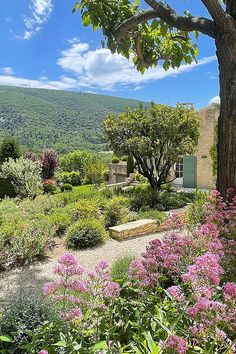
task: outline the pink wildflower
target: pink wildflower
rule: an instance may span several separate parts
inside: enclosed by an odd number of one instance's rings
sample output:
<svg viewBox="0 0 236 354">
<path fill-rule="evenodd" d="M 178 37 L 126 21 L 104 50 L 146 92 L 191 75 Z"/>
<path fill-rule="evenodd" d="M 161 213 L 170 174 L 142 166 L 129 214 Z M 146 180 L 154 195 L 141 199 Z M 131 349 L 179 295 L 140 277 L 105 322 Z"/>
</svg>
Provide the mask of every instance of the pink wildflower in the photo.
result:
<svg viewBox="0 0 236 354">
<path fill-rule="evenodd" d="M 115 297 L 114 298 L 119 296 L 120 294 L 121 289 L 119 284 L 115 282 L 108 282 L 108 283 L 105 287 L 104 291 L 106 298 L 111 298 Z"/>
<path fill-rule="evenodd" d="M 54 293 L 55 289 L 55 284 L 53 282 L 49 282 L 45 284 L 43 290 L 44 295 L 47 296 L 48 296 Z"/>
<path fill-rule="evenodd" d="M 231 282 L 227 282 L 224 286 L 223 289 L 224 299 L 227 301 L 235 301 L 236 299 L 236 283 Z"/>
<path fill-rule="evenodd" d="M 173 352 L 173 351 L 177 354 L 185 354 L 187 351 L 187 341 L 184 339 L 176 335 L 171 335 L 163 344 L 162 346 L 164 350 L 171 351 L 172 354 Z"/>
<path fill-rule="evenodd" d="M 181 286 L 172 286 L 167 289 L 167 291 L 176 301 L 180 302 L 184 302 L 186 299 L 180 287 Z"/>
<path fill-rule="evenodd" d="M 37 353 L 40 354 L 49 354 L 48 351 L 44 350 L 41 350 Z"/>
</svg>

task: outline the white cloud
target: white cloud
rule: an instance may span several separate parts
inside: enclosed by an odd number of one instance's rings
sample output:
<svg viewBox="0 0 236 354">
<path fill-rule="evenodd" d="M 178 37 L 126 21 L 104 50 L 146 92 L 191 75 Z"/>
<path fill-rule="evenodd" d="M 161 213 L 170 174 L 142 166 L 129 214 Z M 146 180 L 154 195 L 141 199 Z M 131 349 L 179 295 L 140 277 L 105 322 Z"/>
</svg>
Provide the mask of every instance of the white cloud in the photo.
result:
<svg viewBox="0 0 236 354">
<path fill-rule="evenodd" d="M 14 73 L 14 72 L 13 68 L 9 67 L 4 67 L 0 68 L 0 73 L 4 74 L 5 75 L 13 75 Z"/>
<path fill-rule="evenodd" d="M 118 85 L 123 85 L 132 84 L 138 87 L 142 84 L 148 82 L 162 79 L 167 77 L 181 75 L 179 74 L 193 70 L 195 67 L 209 63 L 217 59 L 215 56 L 208 57 L 200 59 L 198 63 L 193 63 L 189 65 L 182 64 L 179 69 L 171 69 L 166 71 L 161 67 L 151 68 L 144 73 L 143 75 L 136 70 L 131 59 L 130 61 L 118 54 L 113 54 L 107 49 L 102 49 L 90 50 L 88 43 L 80 43 L 77 38 L 74 38 L 70 47 L 68 49 L 61 51 L 61 58 L 58 59 L 57 63 L 63 70 L 71 72 L 78 79 L 79 86 L 84 87 L 97 87 L 109 90 L 113 89 Z"/>
<path fill-rule="evenodd" d="M 53 9 L 52 0 L 31 0 L 29 7 L 31 11 L 31 13 L 30 17 L 24 17 L 25 30 L 22 38 L 26 40 L 29 40 L 34 34 L 40 30 L 41 30 L 42 26 L 49 18 Z"/>
<path fill-rule="evenodd" d="M 212 98 L 208 103 L 208 105 L 215 104 L 220 104 L 220 97 L 218 96 L 216 96 Z"/>
<path fill-rule="evenodd" d="M 21 87 L 40 88 L 46 89 L 63 90 L 71 89 L 76 87 L 77 83 L 77 81 L 73 79 L 65 77 L 65 76 L 61 77 L 61 80 L 55 81 L 36 80 L 28 79 L 12 76 L 10 76 L 0 75 L 0 85 L 15 86 Z"/>
<path fill-rule="evenodd" d="M 177 76 L 181 74 L 192 70 L 199 66 L 207 64 L 215 60 L 215 56 L 200 59 L 198 63 L 194 63 L 190 65 L 181 65 L 178 70 L 171 69 L 167 72 L 161 67 L 152 68 L 148 70 L 142 75 L 136 70 L 132 62 L 117 54 L 113 54 L 107 49 L 101 49 L 91 50 L 87 43 L 80 43 L 77 38 L 73 38 L 68 49 L 62 51 L 57 63 L 65 72 L 69 72 L 73 75 L 61 75 L 58 80 L 50 81 L 47 76 L 43 75 L 37 80 L 13 76 L 13 72 L 10 67 L 4 68 L 5 71 L 0 70 L 1 73 L 6 75 L 0 75 L 0 85 L 18 86 L 23 87 L 40 88 L 60 90 L 66 90 L 70 89 L 94 92 L 98 89 L 106 91 L 115 91 L 121 89 L 128 89 L 132 88 L 135 91 L 142 89 L 144 84 L 153 81 L 160 80 L 165 78 Z M 40 15 L 43 11 L 43 7 L 39 7 L 37 11 Z M 48 0 L 43 0 L 44 4 Z M 38 0 L 37 3 L 41 2 Z"/>
</svg>

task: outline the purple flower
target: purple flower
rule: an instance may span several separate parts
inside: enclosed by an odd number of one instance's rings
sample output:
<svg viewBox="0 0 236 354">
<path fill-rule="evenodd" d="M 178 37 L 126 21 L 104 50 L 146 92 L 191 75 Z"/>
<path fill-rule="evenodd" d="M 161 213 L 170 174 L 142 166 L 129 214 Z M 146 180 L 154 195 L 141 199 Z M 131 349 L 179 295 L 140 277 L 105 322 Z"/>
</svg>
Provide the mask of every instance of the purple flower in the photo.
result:
<svg viewBox="0 0 236 354">
<path fill-rule="evenodd" d="M 171 335 L 162 345 L 163 349 L 166 350 L 172 350 L 172 354 L 173 352 L 173 351 L 178 354 L 185 354 L 187 351 L 187 341 L 184 339 L 176 335 Z"/>
</svg>

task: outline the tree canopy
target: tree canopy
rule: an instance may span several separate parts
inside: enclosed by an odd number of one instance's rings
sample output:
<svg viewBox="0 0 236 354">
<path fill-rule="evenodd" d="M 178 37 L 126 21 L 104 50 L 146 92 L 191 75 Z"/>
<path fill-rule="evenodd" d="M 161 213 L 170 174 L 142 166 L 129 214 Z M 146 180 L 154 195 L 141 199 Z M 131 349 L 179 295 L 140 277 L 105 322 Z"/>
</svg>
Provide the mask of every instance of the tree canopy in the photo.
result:
<svg viewBox="0 0 236 354">
<path fill-rule="evenodd" d="M 221 102 L 218 133 L 218 163 L 217 184 L 222 195 L 226 196 L 226 190 L 230 187 L 236 188 L 236 95 L 236 79 L 235 75 L 236 61 L 236 0 L 198 0 L 199 5 L 206 9 L 210 16 L 206 17 L 192 14 L 187 10 L 180 16 L 170 4 L 170 1 L 145 0 L 141 2 L 137 0 L 82 0 L 75 3 L 73 12 L 80 10 L 82 17 L 82 21 L 85 26 L 92 25 L 94 30 L 101 29 L 104 36 L 101 46 L 107 46 L 113 53 L 117 52 L 133 60 L 135 66 L 142 72 L 151 66 L 155 66 L 160 62 L 165 70 L 171 68 L 178 68 L 183 62 L 190 64 L 195 61 L 198 53 L 196 42 L 199 32 L 215 40 L 217 58 L 219 63 L 220 79 L 220 96 Z M 149 5 L 147 9 L 142 4 Z"/>
<path fill-rule="evenodd" d="M 160 188 L 161 184 L 166 183 L 172 166 L 184 155 L 193 153 L 199 136 L 199 124 L 194 108 L 179 104 L 175 107 L 170 107 L 162 105 L 153 105 L 149 110 L 141 107 L 138 109 L 132 110 L 128 109 L 117 117 L 110 113 L 104 123 L 104 129 L 106 137 L 115 153 L 119 155 L 128 155 L 134 157 L 139 173 L 148 178 L 152 188 Z"/>
</svg>

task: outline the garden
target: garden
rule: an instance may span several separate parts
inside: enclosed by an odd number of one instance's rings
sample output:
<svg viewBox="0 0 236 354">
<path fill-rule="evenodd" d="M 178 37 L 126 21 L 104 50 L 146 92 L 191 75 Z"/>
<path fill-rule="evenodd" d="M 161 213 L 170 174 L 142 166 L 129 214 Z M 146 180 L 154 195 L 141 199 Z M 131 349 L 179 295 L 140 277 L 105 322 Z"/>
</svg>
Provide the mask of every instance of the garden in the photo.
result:
<svg viewBox="0 0 236 354">
<path fill-rule="evenodd" d="M 157 354 L 186 354 L 209 353 L 230 354 L 236 352 L 236 325 L 235 321 L 236 289 L 235 257 L 236 235 L 236 195 L 234 189 L 229 189 L 224 199 L 217 190 L 208 194 L 199 190 L 190 193 L 175 190 L 171 185 L 170 169 L 180 156 L 193 153 L 199 136 L 197 119 L 193 107 L 152 105 L 149 110 L 141 107 L 132 111 L 128 109 L 117 117 L 109 115 L 104 123 L 104 131 L 116 156 L 96 156 L 90 152 L 75 151 L 59 156 L 55 150 L 47 149 L 38 155 L 28 151 L 23 153 L 14 138 L 5 138 L 0 148 L 0 176 L 1 180 L 0 223 L 0 271 L 7 276 L 9 270 L 21 267 L 30 267 L 49 259 L 59 240 L 64 248 L 52 270 L 53 279 L 46 281 L 42 289 L 37 287 L 38 278 L 33 279 L 31 285 L 20 287 L 8 293 L 2 301 L 0 321 L 0 353 L 57 354 L 114 354 L 118 353 Z M 132 242 L 129 249 L 109 265 L 106 259 L 101 259 L 92 272 L 75 257 L 75 250 L 98 250 L 102 255 L 103 248 L 110 238 L 109 227 L 141 219 L 154 219 L 164 233 L 153 236 L 140 255 L 132 255 Z M 109 162 L 117 163 L 126 161 L 136 183 L 124 187 L 107 185 L 108 172 L 107 167 Z M 174 209 L 181 209 L 181 213 L 167 213 Z"/>
</svg>

